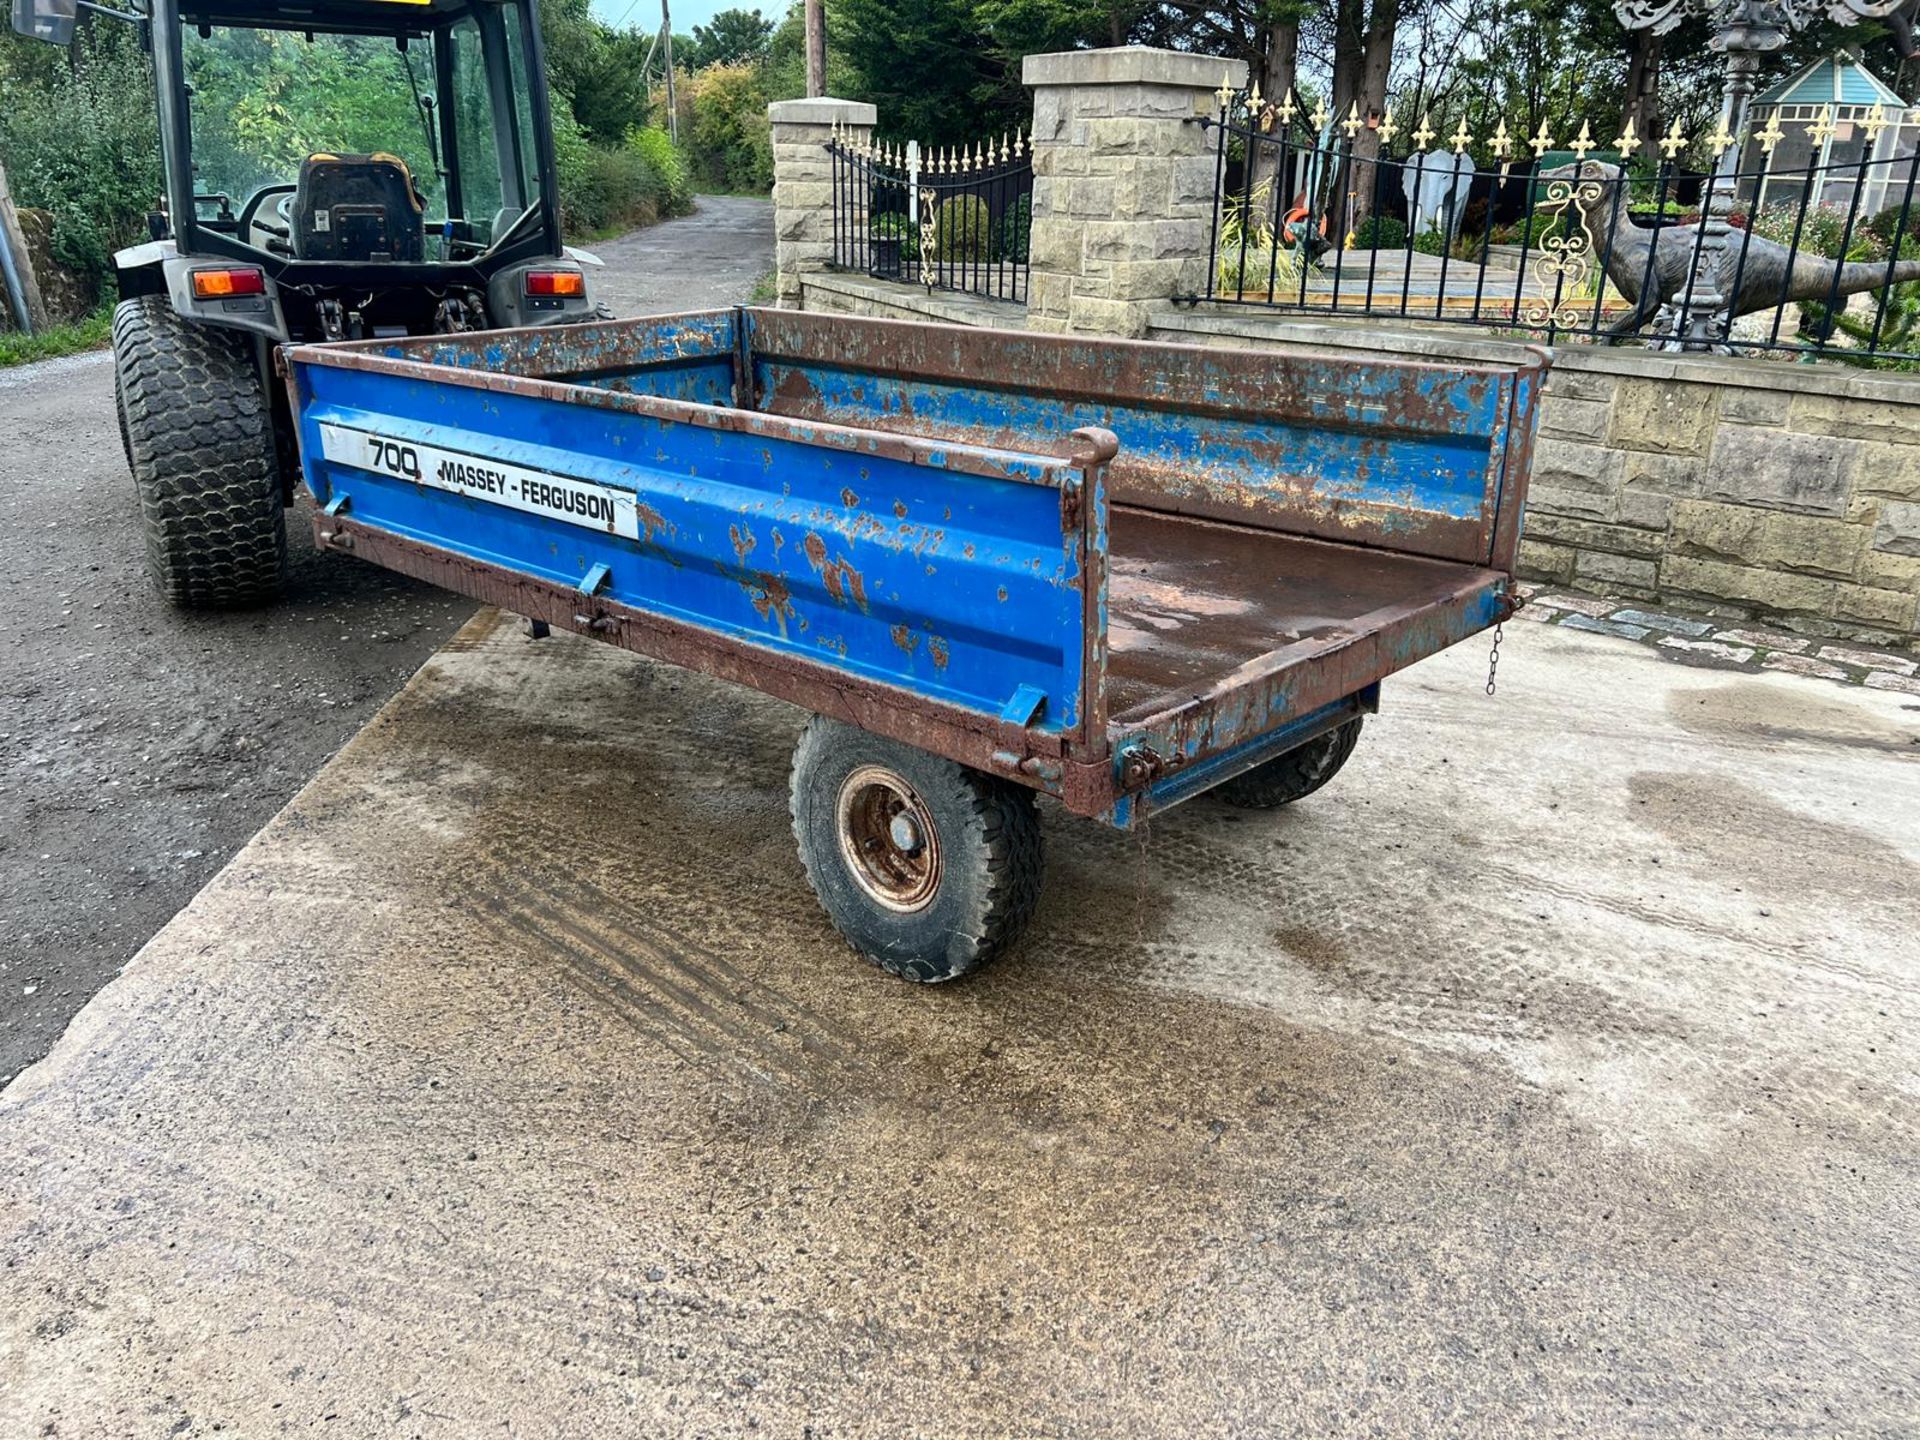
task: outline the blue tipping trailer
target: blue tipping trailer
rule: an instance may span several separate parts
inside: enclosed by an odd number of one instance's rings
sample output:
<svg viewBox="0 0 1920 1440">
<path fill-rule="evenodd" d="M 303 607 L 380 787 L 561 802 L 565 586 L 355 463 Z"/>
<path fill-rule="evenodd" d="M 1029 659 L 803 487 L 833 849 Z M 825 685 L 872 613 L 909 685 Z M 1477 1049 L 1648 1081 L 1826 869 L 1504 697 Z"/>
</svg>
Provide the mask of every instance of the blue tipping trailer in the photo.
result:
<svg viewBox="0 0 1920 1440">
<path fill-rule="evenodd" d="M 795 756 L 794 827 L 811 883 L 843 934 L 880 964 L 913 980 L 951 979 L 1012 943 L 1039 892 L 1038 792 L 1117 826 L 1215 787 L 1241 805 L 1283 804 L 1323 785 L 1347 758 L 1384 676 L 1501 621 L 1515 608 L 1512 571 L 1546 355 L 1469 366 L 1196 348 L 737 308 L 646 320 L 288 349 L 281 353 L 320 543 L 555 625 L 756 688 L 815 712 Z"/>
</svg>

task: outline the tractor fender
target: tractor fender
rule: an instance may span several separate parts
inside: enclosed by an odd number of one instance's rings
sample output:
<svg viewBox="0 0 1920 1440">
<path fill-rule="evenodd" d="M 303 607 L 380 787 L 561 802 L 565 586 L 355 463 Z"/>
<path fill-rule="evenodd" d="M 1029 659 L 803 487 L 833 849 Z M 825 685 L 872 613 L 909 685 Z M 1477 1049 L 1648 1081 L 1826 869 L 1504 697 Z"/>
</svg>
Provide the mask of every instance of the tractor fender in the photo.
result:
<svg viewBox="0 0 1920 1440">
<path fill-rule="evenodd" d="M 123 300 L 145 295 L 166 295 L 177 314 L 189 322 L 249 332 L 280 343 L 290 339 L 275 281 L 267 277 L 264 295 L 197 298 L 191 277 L 196 270 L 261 268 L 238 261 L 224 261 L 211 257 L 181 257 L 173 240 L 145 242 L 114 253 L 116 278 Z"/>
</svg>

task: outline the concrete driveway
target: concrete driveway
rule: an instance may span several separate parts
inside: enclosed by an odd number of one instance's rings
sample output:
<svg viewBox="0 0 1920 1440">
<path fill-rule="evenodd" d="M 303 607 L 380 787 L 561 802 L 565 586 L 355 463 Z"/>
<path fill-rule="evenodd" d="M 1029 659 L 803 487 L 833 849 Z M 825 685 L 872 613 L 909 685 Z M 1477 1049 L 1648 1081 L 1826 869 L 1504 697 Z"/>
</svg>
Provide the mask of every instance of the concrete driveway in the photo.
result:
<svg viewBox="0 0 1920 1440">
<path fill-rule="evenodd" d="M 791 709 L 581 641 L 531 642 L 484 612 L 229 865 L 0 1099 L 0 1435 L 463 1436 L 1910 1435 L 1920 1431 L 1920 1041 L 1920 716 L 1911 697 L 1797 679 L 1688 670 L 1625 643 L 1549 627 L 1513 627 L 1492 701 L 1478 643 L 1400 676 L 1345 776 L 1291 812 L 1248 816 L 1202 801 L 1159 818 L 1143 840 L 1049 814 L 1050 888 L 1024 951 L 970 983 L 926 991 L 889 979 L 850 954 L 812 905 L 786 827 Z"/>
</svg>

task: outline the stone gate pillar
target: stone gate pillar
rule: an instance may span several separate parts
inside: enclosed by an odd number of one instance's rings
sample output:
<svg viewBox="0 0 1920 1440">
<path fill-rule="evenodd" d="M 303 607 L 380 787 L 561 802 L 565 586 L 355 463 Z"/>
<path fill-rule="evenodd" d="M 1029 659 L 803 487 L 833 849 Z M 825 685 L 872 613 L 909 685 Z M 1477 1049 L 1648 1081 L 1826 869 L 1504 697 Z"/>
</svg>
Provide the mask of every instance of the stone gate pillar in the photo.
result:
<svg viewBox="0 0 1920 1440">
<path fill-rule="evenodd" d="M 871 138 L 877 115 L 875 106 L 867 103 L 823 97 L 774 102 L 768 106 L 774 167 L 773 201 L 775 209 L 777 285 L 777 303 L 784 308 L 800 308 L 802 273 L 825 268 L 833 253 L 834 221 L 830 158 L 825 148 L 837 125 L 848 142 L 857 144 Z"/>
<path fill-rule="evenodd" d="M 1218 110 L 1217 89 L 1245 86 L 1246 64 L 1141 46 L 1032 55 L 1024 60 L 1022 81 L 1034 90 L 1033 146 L 1034 190 L 1028 315 L 1031 329 L 1144 336 L 1152 308 L 1179 296 L 1205 293 L 1215 186 L 1214 136 L 1194 121 Z"/>
</svg>

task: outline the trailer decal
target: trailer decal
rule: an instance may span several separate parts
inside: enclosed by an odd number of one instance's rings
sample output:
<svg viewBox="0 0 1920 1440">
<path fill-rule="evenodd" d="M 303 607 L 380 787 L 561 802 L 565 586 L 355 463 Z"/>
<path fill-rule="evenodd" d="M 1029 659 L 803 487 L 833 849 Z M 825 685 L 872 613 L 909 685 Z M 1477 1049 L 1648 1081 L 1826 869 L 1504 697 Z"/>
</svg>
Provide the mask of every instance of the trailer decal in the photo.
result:
<svg viewBox="0 0 1920 1440">
<path fill-rule="evenodd" d="M 330 462 L 405 481 L 430 486 L 575 525 L 636 540 L 641 537 L 640 507 L 635 494 L 592 482 L 519 466 L 487 457 L 384 436 L 323 421 L 319 426 L 324 458 Z"/>
</svg>

